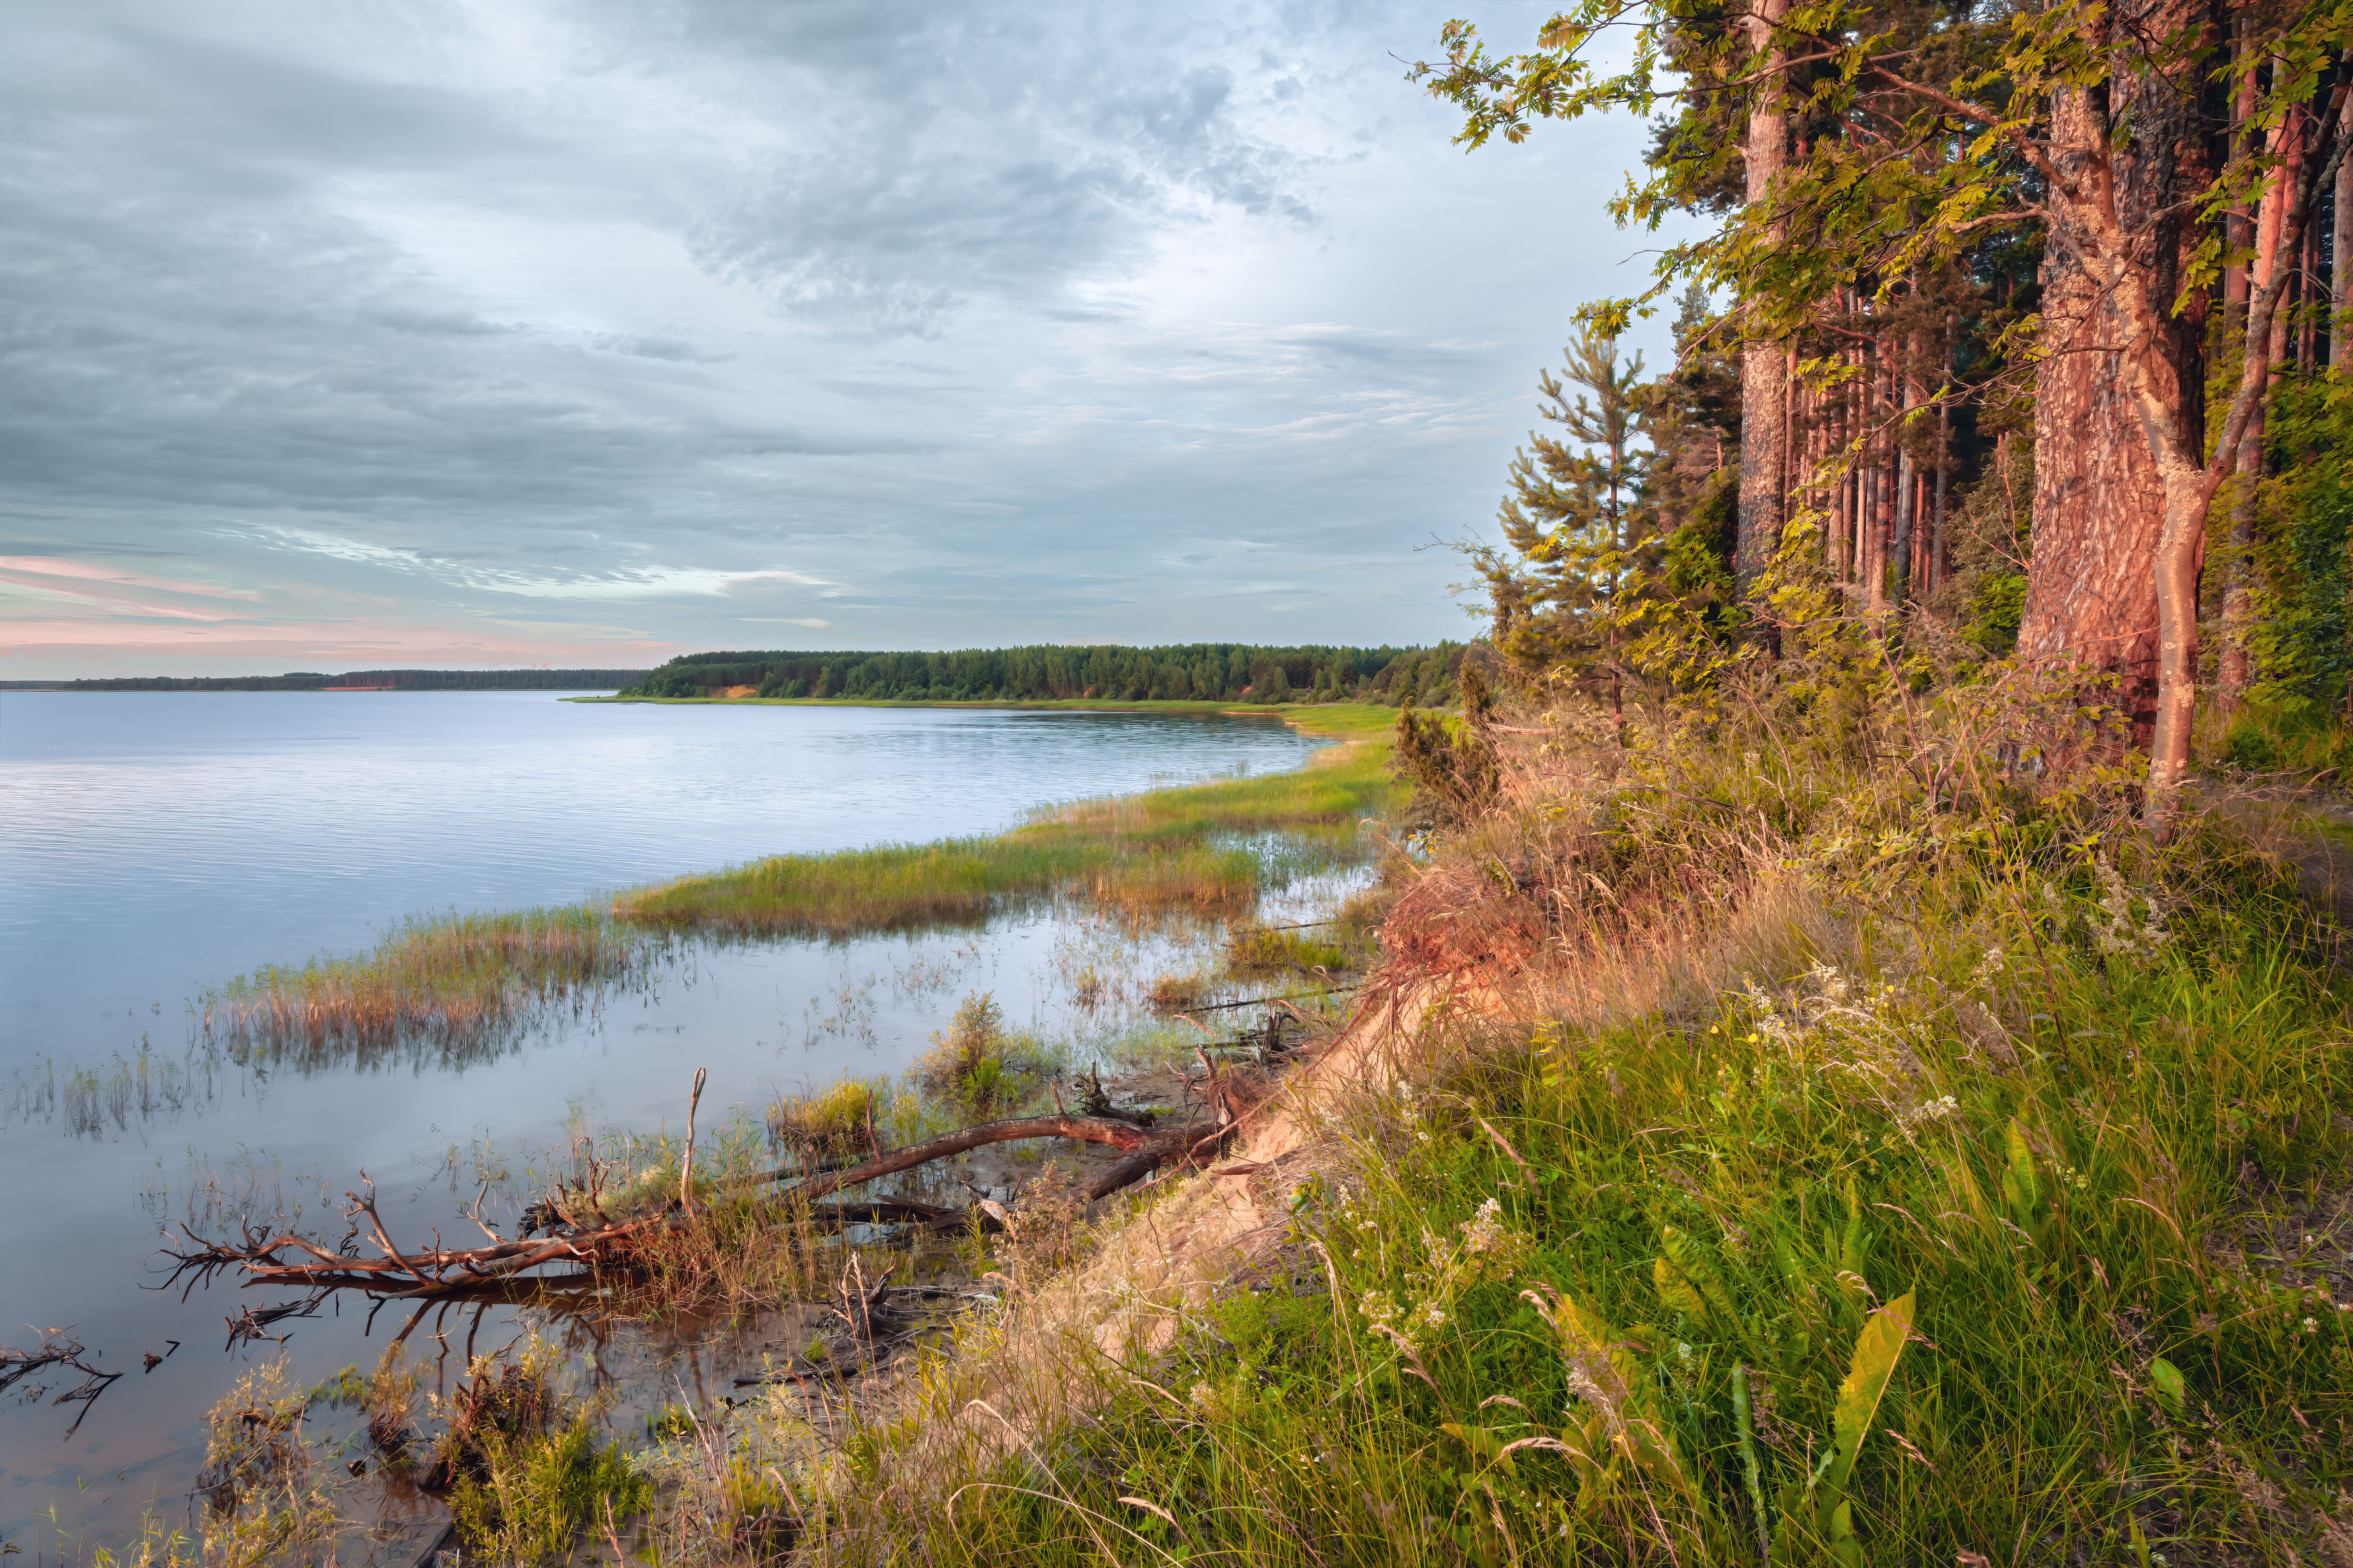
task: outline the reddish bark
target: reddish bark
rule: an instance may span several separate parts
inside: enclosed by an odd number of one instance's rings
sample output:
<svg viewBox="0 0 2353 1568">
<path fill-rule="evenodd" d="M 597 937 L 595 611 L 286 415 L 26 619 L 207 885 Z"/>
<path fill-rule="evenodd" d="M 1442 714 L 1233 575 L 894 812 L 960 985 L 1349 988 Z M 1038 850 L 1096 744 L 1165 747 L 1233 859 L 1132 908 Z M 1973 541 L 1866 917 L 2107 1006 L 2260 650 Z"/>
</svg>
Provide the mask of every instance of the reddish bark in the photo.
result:
<svg viewBox="0 0 2353 1568">
<path fill-rule="evenodd" d="M 1753 341 L 1744 347 L 1742 362 L 1743 409 L 1736 521 L 1736 571 L 1745 581 L 1765 570 L 1779 542 L 1787 486 L 1787 355 L 1780 344 Z M 1748 121 L 1746 152 L 1746 197 L 1751 205 L 1768 203 L 1786 166 L 1789 130 L 1786 103 L 1778 85 L 1761 95 Z M 1768 69 L 1778 71 L 1786 63 L 1786 51 L 1776 45 L 1774 35 L 1787 15 L 1789 0 L 1760 0 L 1748 23 L 1754 54 L 1767 58 Z"/>
<path fill-rule="evenodd" d="M 2335 176 L 2331 253 L 2333 263 L 2332 310 L 2334 314 L 2329 324 L 2329 363 L 2339 370 L 2353 363 L 2353 355 L 2348 355 L 2348 331 L 2344 313 L 2353 310 L 2353 158 L 2341 163 Z"/>
<path fill-rule="evenodd" d="M 2053 196 L 2062 216 L 2044 268 L 2045 359 L 2037 380 L 2033 551 L 2018 647 L 2028 658 L 2070 657 L 2118 677 L 2120 703 L 2141 746 L 2155 744 L 2165 650 L 2159 602 L 2168 590 L 2154 569 L 2168 516 L 2167 469 L 2201 458 L 2193 435 L 2203 424 L 2197 403 L 2200 342 L 2187 321 L 2168 313 L 2189 236 L 2183 217 L 2198 171 L 2181 157 L 2196 139 L 2193 100 L 2165 79 L 2118 81 L 2115 89 L 2137 132 L 2122 150 L 2111 146 L 2109 105 L 2089 91 L 2065 90 L 2054 98 L 2050 161 L 2069 188 Z M 2195 555 L 2169 584 L 2191 604 L 2190 666 L 2194 668 Z"/>
<path fill-rule="evenodd" d="M 2287 315 L 2276 312 L 2265 345 L 2242 344 L 2244 352 L 2261 361 L 2247 373 L 2259 377 L 2258 400 L 2245 426 L 2234 457 L 2236 492 L 2232 496 L 2231 546 L 2221 610 L 2216 697 L 2224 712 L 2232 711 L 2242 700 L 2253 674 L 2247 639 L 2253 622 L 2253 547 L 2264 428 L 2263 395 L 2267 395 L 2272 367 L 2284 354 Z M 2274 137 L 2271 151 L 2287 160 L 2288 178 L 2273 182 L 2263 195 L 2255 228 L 2256 254 L 2250 269 L 2254 288 L 2269 287 L 2281 274 L 2280 241 L 2289 192 L 2301 163 L 2301 115 L 2290 115 Z"/>
</svg>

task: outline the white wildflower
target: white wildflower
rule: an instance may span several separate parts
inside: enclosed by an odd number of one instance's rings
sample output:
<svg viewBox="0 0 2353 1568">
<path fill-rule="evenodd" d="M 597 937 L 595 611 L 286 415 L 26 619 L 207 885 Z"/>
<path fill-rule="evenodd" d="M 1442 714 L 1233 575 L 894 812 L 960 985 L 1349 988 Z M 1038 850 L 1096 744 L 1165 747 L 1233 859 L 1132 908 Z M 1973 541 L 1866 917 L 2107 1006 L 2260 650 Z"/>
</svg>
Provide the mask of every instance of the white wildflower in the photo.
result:
<svg viewBox="0 0 2353 1568">
<path fill-rule="evenodd" d="M 2170 937 L 2163 920 L 2163 910 L 2157 899 L 2146 891 L 2137 896 L 2144 913 L 2137 922 L 2132 909 L 2137 897 L 2105 855 L 2094 858 L 2094 870 L 2103 892 L 2095 906 L 2101 913 L 2089 919 L 2095 942 L 2104 953 L 2145 959 L 2152 956 Z"/>
<path fill-rule="evenodd" d="M 1957 1117 L 1960 1111 L 1957 1100 L 1948 1095 L 1898 1111 L 1898 1125 L 1908 1136 L 1912 1129 L 1925 1123 Z"/>
<path fill-rule="evenodd" d="M 1498 1199 L 1490 1197 L 1482 1204 L 1472 1219 L 1461 1224 L 1465 1252 L 1485 1256 L 1502 1250 L 1509 1241 L 1509 1233 L 1500 1221 L 1501 1205 Z"/>
</svg>

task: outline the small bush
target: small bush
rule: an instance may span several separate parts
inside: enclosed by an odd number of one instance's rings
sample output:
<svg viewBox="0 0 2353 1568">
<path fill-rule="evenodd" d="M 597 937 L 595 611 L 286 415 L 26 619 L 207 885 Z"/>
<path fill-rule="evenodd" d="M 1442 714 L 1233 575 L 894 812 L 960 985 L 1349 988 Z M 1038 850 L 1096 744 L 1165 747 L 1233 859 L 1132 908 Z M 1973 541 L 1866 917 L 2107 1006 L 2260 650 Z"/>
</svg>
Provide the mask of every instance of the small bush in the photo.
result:
<svg viewBox="0 0 2353 1568">
<path fill-rule="evenodd" d="M 1051 1076 L 1057 1064 L 1040 1041 L 1006 1028 L 1002 1012 L 991 993 L 977 993 L 960 1003 L 948 1029 L 933 1034 L 931 1049 L 916 1060 L 908 1076 L 927 1095 L 983 1118 L 1012 1112 L 1037 1092 Z"/>
<path fill-rule="evenodd" d="M 1305 973 L 1350 968 L 1361 961 L 1362 952 L 1306 932 L 1243 925 L 1229 932 L 1225 963 L 1229 972 L 1238 975 L 1270 974 L 1293 971 Z"/>
<path fill-rule="evenodd" d="M 828 1089 L 809 1095 L 780 1099 L 768 1111 L 766 1121 L 771 1140 L 776 1145 L 812 1161 L 871 1152 L 876 1146 L 875 1125 L 881 1113 L 887 1085 L 879 1081 L 845 1078 Z"/>
<path fill-rule="evenodd" d="M 563 1400 L 553 1382 L 558 1353 L 534 1342 L 517 1360 L 477 1359 L 469 1378 L 446 1403 L 448 1426 L 438 1444 L 435 1476 L 449 1487 L 449 1507 L 467 1554 L 509 1563 L 534 1563 L 562 1559 L 582 1533 L 645 1509 L 651 1498 L 650 1484 L 619 1451 L 598 1444 L 586 1411 Z"/>
<path fill-rule="evenodd" d="M 1179 1012 L 1197 1005 L 1210 987 L 1207 979 L 1200 974 L 1171 972 L 1156 976 L 1147 993 L 1147 1002 L 1154 1010 L 1163 1013 Z"/>
<path fill-rule="evenodd" d="M 207 1415 L 206 1459 L 197 1478 L 197 1490 L 206 1502 L 205 1561 L 226 1567 L 287 1559 L 304 1561 L 332 1538 L 340 1521 L 315 1458 L 301 1435 L 309 1395 L 295 1387 L 283 1355 L 247 1371 Z"/>
</svg>

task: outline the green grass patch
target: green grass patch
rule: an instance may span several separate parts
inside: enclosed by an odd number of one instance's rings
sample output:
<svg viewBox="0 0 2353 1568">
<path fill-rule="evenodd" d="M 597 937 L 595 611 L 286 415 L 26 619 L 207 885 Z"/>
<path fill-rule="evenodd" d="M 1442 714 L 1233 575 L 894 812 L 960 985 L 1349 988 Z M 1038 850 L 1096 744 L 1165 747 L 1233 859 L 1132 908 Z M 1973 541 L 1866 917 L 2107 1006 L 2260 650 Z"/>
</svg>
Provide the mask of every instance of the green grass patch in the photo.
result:
<svg viewBox="0 0 2353 1568">
<path fill-rule="evenodd" d="M 1320 845 L 1325 865 L 1355 854 L 1359 820 L 1388 811 L 1396 798 L 1382 744 L 1361 742 L 1331 749 L 1295 772 L 1226 779 L 1065 805 L 1000 836 L 779 857 L 624 893 L 613 902 L 617 918 L 656 928 L 840 935 L 980 921 L 1013 901 L 1070 896 L 1138 914 L 1181 910 L 1220 917 L 1244 911 L 1278 878 L 1314 867 L 1293 847 L 1247 843 L 1252 835 L 1310 836 Z M 1366 708 L 1341 715 L 1352 723 L 1382 710 Z"/>
</svg>

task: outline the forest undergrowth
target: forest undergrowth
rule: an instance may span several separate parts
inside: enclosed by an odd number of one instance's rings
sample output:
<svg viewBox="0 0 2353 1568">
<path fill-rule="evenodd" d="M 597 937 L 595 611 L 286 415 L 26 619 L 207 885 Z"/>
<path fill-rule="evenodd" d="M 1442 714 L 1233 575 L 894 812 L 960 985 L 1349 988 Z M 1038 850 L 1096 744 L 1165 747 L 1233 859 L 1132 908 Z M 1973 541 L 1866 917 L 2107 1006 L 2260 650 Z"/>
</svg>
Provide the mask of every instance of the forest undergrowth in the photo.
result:
<svg viewBox="0 0 2353 1568">
<path fill-rule="evenodd" d="M 2142 764 L 2075 672 L 2000 666 L 1947 690 L 1836 702 L 1793 681 L 1609 730 L 1567 707 L 1455 733 L 1436 805 L 1451 819 L 1389 915 L 1384 982 L 1412 1024 L 1392 1070 L 1328 1094 L 1314 1172 L 1290 1188 L 1279 1258 L 1246 1288 L 1156 1300 L 1177 1331 L 1155 1352 L 1067 1333 L 1030 1374 L 1084 1385 L 1000 1441 L 943 1447 L 900 1405 L 851 1430 L 791 1482 L 802 1552 L 813 1562 L 1551 1563 L 2353 1563 L 2353 1081 L 2341 938 L 2283 849 L 2306 830 L 2295 802 L 2193 816 L 2161 847 L 2137 826 Z M 985 1379 L 935 1373 L 932 1417 L 985 1428 Z"/>
</svg>

